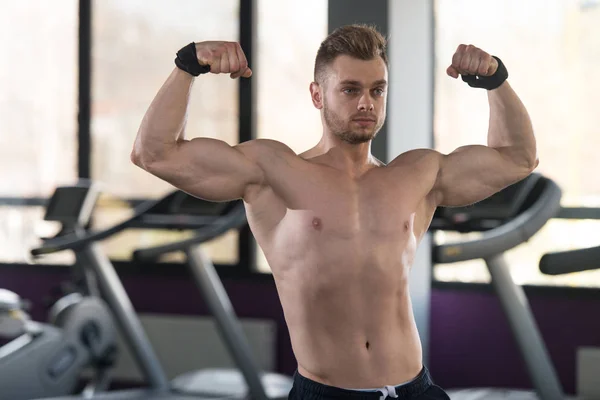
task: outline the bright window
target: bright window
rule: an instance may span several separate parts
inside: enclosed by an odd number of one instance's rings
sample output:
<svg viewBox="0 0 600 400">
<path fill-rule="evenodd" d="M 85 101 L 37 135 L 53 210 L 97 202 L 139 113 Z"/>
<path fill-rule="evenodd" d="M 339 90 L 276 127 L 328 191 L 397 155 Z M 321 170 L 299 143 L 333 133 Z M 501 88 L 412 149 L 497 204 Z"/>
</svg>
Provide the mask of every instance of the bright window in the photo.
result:
<svg viewBox="0 0 600 400">
<path fill-rule="evenodd" d="M 57 183 L 73 182 L 77 174 L 76 153 L 77 139 L 77 52 L 78 30 L 78 2 L 74 0 L 63 0 L 59 8 L 55 3 L 42 0 L 30 0 L 23 2 L 2 2 L 0 16 L 0 53 L 4 56 L 0 65 L 0 133 L 0 168 L 1 172 L 0 187 L 0 196 L 13 197 L 42 197 L 50 195 Z M 5 253 L 0 246 L 0 255 Z"/>
<path fill-rule="evenodd" d="M 77 177 L 76 147 L 77 143 L 77 51 L 78 29 L 78 2 L 74 0 L 63 0 L 59 8 L 51 2 L 40 0 L 31 0 L 24 2 L 2 2 L 0 16 L 0 53 L 4 56 L 0 65 L 0 133 L 0 197 L 44 197 L 50 195 L 57 184 L 72 183 Z M 56 226 L 42 222 L 43 212 L 42 207 L 18 207 L 5 205 L 0 207 L 0 262 L 29 262 L 29 248 L 36 245 L 38 236 L 55 233 Z M 69 262 L 69 255 L 62 255 L 46 261 Z"/>
<path fill-rule="evenodd" d="M 92 75 L 93 79 L 92 104 L 92 177 L 104 184 L 108 193 L 121 198 L 155 198 L 174 190 L 172 186 L 133 165 L 130 160 L 130 152 L 141 121 L 152 100 L 175 66 L 173 61 L 178 50 L 192 41 L 215 40 L 239 41 L 239 0 L 208 1 L 178 0 L 167 2 L 160 0 L 103 0 L 93 2 L 93 56 Z M 238 82 L 227 75 L 208 74 L 196 79 L 191 96 L 186 134 L 187 139 L 200 136 L 218 138 L 234 146 L 238 141 Z M 163 243 L 181 238 L 181 234 L 150 231 L 130 230 L 106 242 L 104 246 L 111 258 L 129 260 L 134 249 Z M 215 262 L 232 263 L 237 262 L 238 232 L 231 232 L 204 247 Z M 131 210 L 114 207 L 116 203 L 107 201 L 108 206 L 100 210 L 98 216 L 99 225 L 105 226 L 124 218 Z"/>
<path fill-rule="evenodd" d="M 506 65 L 510 75 L 509 81 L 528 109 L 535 129 L 540 163 L 537 171 L 556 181 L 562 189 L 564 206 L 600 206 L 600 181 L 592 175 L 600 166 L 597 150 L 600 146 L 598 100 L 600 89 L 600 76 L 596 72 L 600 57 L 600 4 L 596 1 L 534 0 L 527 1 L 513 0 L 483 3 L 474 0 L 437 0 L 435 6 L 435 93 L 434 142 L 437 149 L 446 153 L 461 145 L 486 143 L 489 110 L 486 93 L 481 90 L 472 89 L 460 80 L 451 79 L 444 73 L 459 43 L 472 44 L 500 57 Z M 540 275 L 538 268 L 539 258 L 546 252 L 576 248 L 600 244 L 599 221 L 553 220 L 532 240 L 509 253 L 513 275 L 519 283 L 600 286 L 600 275 L 594 271 L 557 278 Z M 481 260 L 453 265 L 437 266 L 434 273 L 437 279 L 455 281 L 488 281 L 489 277 Z M 440 239 L 449 235 L 440 233 L 435 236 Z"/>
<path fill-rule="evenodd" d="M 94 179 L 103 182 L 112 194 L 125 197 L 155 197 L 173 189 L 170 185 L 143 171 L 131 163 L 130 158 L 133 143 L 142 119 L 152 100 L 175 66 L 173 61 L 178 50 L 192 41 L 215 40 L 238 41 L 239 9 L 239 0 L 204 1 L 190 0 L 176 0 L 168 2 L 160 0 L 104 0 L 93 2 L 93 58 L 92 73 L 93 83 L 92 98 L 92 174 Z M 187 139 L 199 136 L 219 138 L 233 145 L 238 142 L 238 83 L 227 75 L 209 74 L 196 79 L 192 93 L 186 135 Z"/>
</svg>

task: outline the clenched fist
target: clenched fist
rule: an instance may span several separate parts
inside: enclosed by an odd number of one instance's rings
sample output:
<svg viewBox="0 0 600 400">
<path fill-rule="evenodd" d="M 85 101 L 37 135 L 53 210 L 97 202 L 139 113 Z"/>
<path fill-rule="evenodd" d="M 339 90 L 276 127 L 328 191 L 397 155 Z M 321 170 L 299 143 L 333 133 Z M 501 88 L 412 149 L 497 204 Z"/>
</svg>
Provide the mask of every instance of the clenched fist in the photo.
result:
<svg viewBox="0 0 600 400">
<path fill-rule="evenodd" d="M 253 74 L 248 65 L 246 57 L 238 42 L 216 41 L 205 41 L 203 42 L 195 43 L 196 55 L 200 64 L 210 66 L 210 72 L 215 74 L 224 73 L 229 73 L 232 79 L 243 77 L 248 78 Z"/>
<path fill-rule="evenodd" d="M 498 70 L 498 63 L 496 59 L 484 51 L 472 45 L 468 45 L 460 44 L 452 58 L 452 62 L 446 71 L 448 75 L 456 79 L 461 75 L 475 75 L 484 77 L 493 75 Z"/>
</svg>

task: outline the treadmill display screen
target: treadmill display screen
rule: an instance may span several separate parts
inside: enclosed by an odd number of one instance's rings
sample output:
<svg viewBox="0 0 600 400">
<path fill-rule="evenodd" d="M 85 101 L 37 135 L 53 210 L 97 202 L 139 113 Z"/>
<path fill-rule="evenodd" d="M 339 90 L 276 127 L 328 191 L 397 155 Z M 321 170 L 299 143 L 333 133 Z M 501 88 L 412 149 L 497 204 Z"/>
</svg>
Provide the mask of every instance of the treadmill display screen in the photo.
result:
<svg viewBox="0 0 600 400">
<path fill-rule="evenodd" d="M 46 210 L 45 220 L 50 221 L 56 221 L 66 223 L 73 223 L 78 220 L 87 197 L 90 191 L 90 187 L 58 187 L 55 191 L 48 204 Z"/>
</svg>

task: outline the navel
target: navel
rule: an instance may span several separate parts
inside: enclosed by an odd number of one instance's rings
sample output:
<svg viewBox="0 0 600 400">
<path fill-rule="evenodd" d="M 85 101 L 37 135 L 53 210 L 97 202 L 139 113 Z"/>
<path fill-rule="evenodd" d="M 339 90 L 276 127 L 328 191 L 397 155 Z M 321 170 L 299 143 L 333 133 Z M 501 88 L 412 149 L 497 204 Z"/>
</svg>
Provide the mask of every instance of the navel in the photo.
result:
<svg viewBox="0 0 600 400">
<path fill-rule="evenodd" d="M 410 225 L 409 221 L 407 221 L 404 223 L 404 227 L 405 231 L 408 231 L 410 227 Z"/>
<path fill-rule="evenodd" d="M 316 217 L 314 217 L 312 221 L 312 225 L 315 230 L 319 230 L 319 232 L 322 228 L 322 221 L 320 218 Z"/>
<path fill-rule="evenodd" d="M 366 345 L 366 346 L 367 351 L 370 347 L 370 344 L 367 340 Z"/>
</svg>

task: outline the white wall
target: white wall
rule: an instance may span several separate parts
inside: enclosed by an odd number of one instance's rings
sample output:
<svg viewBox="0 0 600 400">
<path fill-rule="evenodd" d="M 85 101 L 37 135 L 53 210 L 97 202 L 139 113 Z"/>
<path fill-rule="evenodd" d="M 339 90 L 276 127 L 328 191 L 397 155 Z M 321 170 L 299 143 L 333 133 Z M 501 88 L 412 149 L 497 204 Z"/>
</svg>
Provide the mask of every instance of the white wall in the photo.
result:
<svg viewBox="0 0 600 400">
<path fill-rule="evenodd" d="M 388 159 L 391 160 L 399 154 L 407 150 L 432 146 L 433 90 L 433 0 L 389 0 L 389 40 L 390 78 L 388 120 Z M 414 312 L 423 345 L 425 364 L 428 358 L 429 318 L 431 283 L 431 237 L 427 235 L 419 247 L 413 268 L 410 281 Z"/>
<path fill-rule="evenodd" d="M 214 318 L 206 316 L 190 316 L 151 314 L 140 314 L 141 322 L 168 378 L 171 379 L 191 371 L 214 368 L 236 368 L 234 360 L 225 345 L 224 340 L 217 327 Z M 241 318 L 240 322 L 258 364 L 264 371 L 274 371 L 276 367 L 277 326 L 273 320 L 254 319 L 245 319 Z M 137 364 L 128 346 L 119 331 L 117 339 L 118 351 L 117 363 L 111 373 L 112 379 L 139 382 L 143 381 L 144 377 Z M 91 369 L 84 376 L 91 377 Z"/>
</svg>

